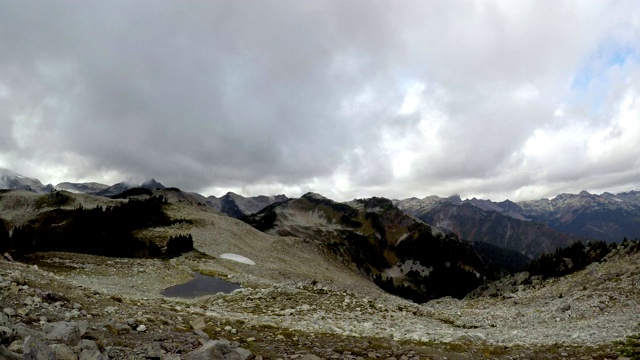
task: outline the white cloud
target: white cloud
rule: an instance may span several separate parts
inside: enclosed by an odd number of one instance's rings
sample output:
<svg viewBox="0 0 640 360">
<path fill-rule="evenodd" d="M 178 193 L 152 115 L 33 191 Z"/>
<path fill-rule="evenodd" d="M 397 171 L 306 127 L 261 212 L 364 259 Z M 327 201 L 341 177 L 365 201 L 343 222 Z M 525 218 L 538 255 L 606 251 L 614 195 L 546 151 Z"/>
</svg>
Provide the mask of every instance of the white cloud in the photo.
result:
<svg viewBox="0 0 640 360">
<path fill-rule="evenodd" d="M 229 190 L 250 195 L 261 193 L 301 194 L 311 189 L 340 200 L 375 195 L 394 197 L 454 194 L 519 199 L 551 195 L 555 192 L 603 189 L 629 189 L 640 186 L 632 169 L 638 168 L 638 110 L 640 42 L 640 6 L 636 1 L 602 2 L 547 1 L 525 2 L 459 0 L 443 2 L 344 2 L 326 3 L 287 1 L 276 4 L 221 2 L 157 2 L 154 7 L 119 0 L 96 4 L 70 2 L 0 2 L 0 127 L 0 164 L 47 182 L 62 180 L 111 182 L 155 178 L 169 185 L 221 195 Z"/>
</svg>

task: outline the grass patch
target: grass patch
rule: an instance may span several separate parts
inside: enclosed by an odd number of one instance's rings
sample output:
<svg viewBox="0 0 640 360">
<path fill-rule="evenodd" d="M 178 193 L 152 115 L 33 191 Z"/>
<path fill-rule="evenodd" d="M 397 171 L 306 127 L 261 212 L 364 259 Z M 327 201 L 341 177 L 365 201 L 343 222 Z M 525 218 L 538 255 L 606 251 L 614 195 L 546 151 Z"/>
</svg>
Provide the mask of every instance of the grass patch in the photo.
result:
<svg viewBox="0 0 640 360">
<path fill-rule="evenodd" d="M 614 344 L 616 347 L 616 351 L 621 355 L 619 356 L 627 357 L 633 360 L 640 360 L 640 333 L 628 336 L 627 336 L 625 340 L 619 341 L 615 341 Z"/>
</svg>

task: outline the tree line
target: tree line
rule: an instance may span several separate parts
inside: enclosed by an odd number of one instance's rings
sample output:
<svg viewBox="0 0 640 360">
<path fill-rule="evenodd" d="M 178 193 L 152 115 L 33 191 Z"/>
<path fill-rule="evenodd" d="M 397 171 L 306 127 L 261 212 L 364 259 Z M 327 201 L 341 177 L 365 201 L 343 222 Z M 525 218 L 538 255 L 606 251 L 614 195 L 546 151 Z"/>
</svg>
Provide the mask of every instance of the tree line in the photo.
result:
<svg viewBox="0 0 640 360">
<path fill-rule="evenodd" d="M 6 251 L 17 257 L 37 252 L 62 251 L 116 257 L 173 257 L 193 249 L 193 241 L 190 233 L 169 238 L 164 249 L 153 241 L 136 236 L 136 232 L 145 228 L 171 225 L 173 221 L 163 212 L 163 206 L 169 203 L 162 195 L 145 199 L 131 199 L 127 202 L 118 205 L 85 209 L 81 204 L 73 209 L 56 209 L 44 212 L 23 226 L 15 227 L 10 236 L 4 224 L 0 224 L 0 251 Z"/>
</svg>

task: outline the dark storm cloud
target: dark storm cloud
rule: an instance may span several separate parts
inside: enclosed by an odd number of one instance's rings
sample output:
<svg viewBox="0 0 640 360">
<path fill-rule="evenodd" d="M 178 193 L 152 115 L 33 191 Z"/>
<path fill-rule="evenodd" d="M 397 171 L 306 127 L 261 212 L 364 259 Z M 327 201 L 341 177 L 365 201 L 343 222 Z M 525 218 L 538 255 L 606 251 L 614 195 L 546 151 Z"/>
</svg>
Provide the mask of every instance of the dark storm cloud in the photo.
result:
<svg viewBox="0 0 640 360">
<path fill-rule="evenodd" d="M 339 197 L 382 195 L 399 197 L 443 193 L 519 195 L 535 174 L 537 196 L 560 184 L 579 186 L 589 173 L 608 174 L 632 165 L 640 150 L 629 137 L 612 137 L 622 122 L 625 133 L 640 134 L 630 118 L 637 109 L 638 88 L 627 80 L 638 74 L 637 59 L 630 50 L 611 67 L 602 53 L 609 42 L 637 49 L 638 27 L 628 15 L 639 9 L 632 1 L 608 5 L 542 1 L 517 4 L 509 2 L 342 2 L 334 1 L 251 3 L 233 1 L 141 2 L 22 1 L 0 3 L 0 127 L 0 165 L 39 177 L 44 181 L 81 180 L 110 181 L 155 179 L 190 190 L 243 188 L 250 192 L 312 189 Z M 573 78 L 586 66 L 600 76 L 597 89 L 572 89 Z M 562 150 L 556 143 L 566 141 L 570 134 L 582 136 L 574 143 L 568 141 L 571 152 L 559 156 L 539 147 Z M 619 186 L 630 177 L 601 176 L 612 180 L 604 184 L 585 180 L 584 186 Z M 599 138 L 608 125 L 611 129 L 608 153 L 597 152 Z M 580 99 L 598 97 L 609 116 L 604 117 Z M 619 104 L 624 97 L 632 99 L 627 109 Z M 561 168 L 549 162 L 573 164 Z M 582 154 L 573 150 L 583 143 Z"/>
</svg>

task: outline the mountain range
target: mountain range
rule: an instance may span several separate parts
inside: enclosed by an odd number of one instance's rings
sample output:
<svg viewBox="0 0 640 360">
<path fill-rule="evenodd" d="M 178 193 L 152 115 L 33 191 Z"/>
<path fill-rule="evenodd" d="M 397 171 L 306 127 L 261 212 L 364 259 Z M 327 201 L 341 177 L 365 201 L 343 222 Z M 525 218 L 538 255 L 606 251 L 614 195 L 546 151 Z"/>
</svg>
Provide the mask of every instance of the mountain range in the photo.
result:
<svg viewBox="0 0 640 360">
<path fill-rule="evenodd" d="M 392 201 L 394 205 L 407 214 L 443 231 L 452 233 L 465 240 L 486 246 L 495 246 L 514 251 L 531 259 L 577 241 L 598 240 L 614 242 L 640 237 L 640 192 L 634 191 L 616 194 L 606 193 L 598 195 L 584 191 L 578 194 L 561 194 L 553 198 L 519 202 L 506 201 L 498 202 L 474 198 L 463 200 L 458 196 L 443 198 L 436 196 L 428 196 L 422 199 L 414 198 Z M 150 190 L 167 189 L 164 185 L 152 179 L 139 185 L 122 182 L 112 185 L 93 183 L 75 183 L 65 182 L 54 185 L 44 185 L 37 179 L 29 178 L 5 169 L 0 169 L 0 188 L 29 190 L 38 193 L 48 193 L 55 189 L 107 197 L 128 196 L 135 193 L 124 193 L 129 190 L 139 188 Z M 256 213 L 272 205 L 286 202 L 291 199 L 284 195 L 246 197 L 230 192 L 220 197 L 206 196 L 195 193 L 182 193 L 183 200 L 195 201 L 228 216 L 241 219 Z"/>
<path fill-rule="evenodd" d="M 474 198 L 462 200 L 457 196 L 446 198 L 431 196 L 421 199 L 413 198 L 393 201 L 397 206 L 405 212 L 433 225 L 446 229 L 470 240 L 486 241 L 516 249 L 533 257 L 542 252 L 548 252 L 556 245 L 565 245 L 574 241 L 587 239 L 611 242 L 619 242 L 626 238 L 640 238 L 640 192 L 633 191 L 616 194 L 606 193 L 598 195 L 583 191 L 578 194 L 561 194 L 551 199 L 541 199 L 516 203 L 511 201 L 496 202 Z M 532 243 L 541 245 L 540 252 L 527 246 Z"/>
</svg>

